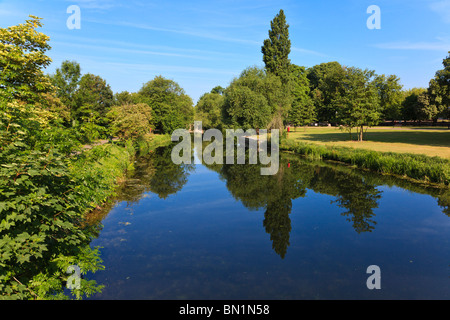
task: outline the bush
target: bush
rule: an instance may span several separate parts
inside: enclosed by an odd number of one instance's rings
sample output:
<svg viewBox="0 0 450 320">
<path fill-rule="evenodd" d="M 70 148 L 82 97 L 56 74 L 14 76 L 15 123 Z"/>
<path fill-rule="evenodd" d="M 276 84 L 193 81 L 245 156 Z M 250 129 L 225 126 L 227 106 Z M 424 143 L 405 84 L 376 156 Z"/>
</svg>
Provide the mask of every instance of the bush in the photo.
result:
<svg viewBox="0 0 450 320">
<path fill-rule="evenodd" d="M 111 111 L 108 114 L 108 118 L 112 119 L 111 134 L 118 137 L 123 140 L 131 139 L 135 139 L 151 132 L 152 128 L 152 110 L 147 104 L 143 103 L 137 104 L 130 104 L 113 107 Z"/>
<path fill-rule="evenodd" d="M 0 298 L 17 299 L 62 299 L 64 285 L 69 276 L 66 272 L 69 265 L 77 264 L 84 274 L 90 271 L 94 272 L 102 268 L 97 250 L 89 248 L 91 234 L 81 226 L 85 207 L 79 205 L 84 195 L 79 192 L 77 183 L 72 177 L 66 157 L 53 145 L 42 145 L 39 150 L 30 148 L 26 141 L 31 141 L 28 129 L 13 121 L 10 114 L 3 111 L 0 115 L 0 289 Z M 81 288 L 73 291 L 77 298 L 97 292 L 102 288 L 91 281 L 81 278 Z M 32 117 L 18 123 L 33 122 Z"/>
</svg>

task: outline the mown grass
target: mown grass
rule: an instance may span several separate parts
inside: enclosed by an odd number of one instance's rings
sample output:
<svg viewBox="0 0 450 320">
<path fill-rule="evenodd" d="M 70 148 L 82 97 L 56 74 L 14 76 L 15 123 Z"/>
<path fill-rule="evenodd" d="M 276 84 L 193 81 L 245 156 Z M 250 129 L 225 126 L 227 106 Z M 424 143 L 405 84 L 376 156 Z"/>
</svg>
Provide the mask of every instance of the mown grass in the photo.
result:
<svg viewBox="0 0 450 320">
<path fill-rule="evenodd" d="M 281 149 L 300 154 L 312 159 L 317 159 L 332 160 L 346 163 L 355 166 L 359 168 L 366 169 L 384 174 L 389 174 L 413 179 L 421 182 L 432 183 L 448 186 L 450 182 L 450 160 L 438 157 L 431 157 L 418 154 L 387 152 L 382 152 L 357 148 L 352 148 L 340 146 L 322 145 L 309 143 L 291 139 L 287 139 L 281 142 Z"/>
<path fill-rule="evenodd" d="M 435 156 L 450 159 L 450 130 L 444 128 L 436 129 L 436 127 L 425 128 L 423 127 L 410 127 L 406 128 L 396 127 L 379 127 L 369 128 L 364 136 L 364 141 L 358 142 L 354 131 L 352 135 L 352 140 L 350 140 L 350 134 L 335 127 L 309 127 L 307 128 L 298 128 L 294 131 L 288 132 L 287 139 L 291 140 L 311 143 L 321 145 L 350 147 L 350 148 L 371 150 L 383 152 L 422 154 L 429 156 Z"/>
</svg>

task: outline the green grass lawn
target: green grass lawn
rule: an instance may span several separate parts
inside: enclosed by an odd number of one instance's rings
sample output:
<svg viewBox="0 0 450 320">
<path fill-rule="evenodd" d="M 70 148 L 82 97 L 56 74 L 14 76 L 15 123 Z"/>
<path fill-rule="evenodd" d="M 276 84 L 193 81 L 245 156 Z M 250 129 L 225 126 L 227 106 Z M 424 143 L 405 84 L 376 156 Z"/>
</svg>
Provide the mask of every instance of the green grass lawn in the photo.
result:
<svg viewBox="0 0 450 320">
<path fill-rule="evenodd" d="M 365 141 L 357 142 L 356 130 L 352 135 L 352 140 L 350 140 L 350 134 L 335 127 L 307 127 L 306 129 L 302 128 L 292 129 L 288 134 L 288 139 L 292 140 L 325 145 L 343 146 L 355 148 L 359 148 L 384 152 L 392 152 L 422 154 L 429 156 L 438 156 L 444 158 L 450 159 L 450 130 L 445 128 L 425 127 L 379 127 L 369 128 L 363 137 Z"/>
</svg>

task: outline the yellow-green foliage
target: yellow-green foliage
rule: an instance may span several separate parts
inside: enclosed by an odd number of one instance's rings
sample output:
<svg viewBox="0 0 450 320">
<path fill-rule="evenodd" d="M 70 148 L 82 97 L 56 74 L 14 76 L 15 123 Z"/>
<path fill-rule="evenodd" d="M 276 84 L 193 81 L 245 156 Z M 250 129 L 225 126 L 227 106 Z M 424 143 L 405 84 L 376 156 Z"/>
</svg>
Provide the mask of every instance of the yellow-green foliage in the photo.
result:
<svg viewBox="0 0 450 320">
<path fill-rule="evenodd" d="M 151 107 L 144 103 L 137 104 L 127 104 L 113 107 L 108 114 L 108 116 L 112 121 L 111 131 L 113 135 L 125 140 L 130 138 L 134 139 L 149 133 L 153 127 L 151 123 L 152 121 L 152 111 Z"/>
</svg>

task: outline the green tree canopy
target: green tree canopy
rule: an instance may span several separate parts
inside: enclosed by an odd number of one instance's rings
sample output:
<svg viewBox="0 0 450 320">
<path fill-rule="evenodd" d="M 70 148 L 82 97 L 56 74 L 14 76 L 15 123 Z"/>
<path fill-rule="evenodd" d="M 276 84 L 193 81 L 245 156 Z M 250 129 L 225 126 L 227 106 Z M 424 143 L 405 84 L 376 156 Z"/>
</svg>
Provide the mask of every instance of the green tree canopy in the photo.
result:
<svg viewBox="0 0 450 320">
<path fill-rule="evenodd" d="M 341 89 L 342 82 L 345 76 L 345 71 L 343 66 L 337 62 L 333 62 L 322 63 L 312 67 L 307 70 L 307 76 L 310 82 L 311 95 L 316 111 L 318 121 L 325 122 L 336 122 L 336 117 L 337 107 L 333 104 Z"/>
<path fill-rule="evenodd" d="M 422 93 L 417 97 L 417 116 L 418 120 L 433 120 L 437 119 L 438 115 L 440 114 L 438 109 L 436 105 L 431 103 L 430 98 L 430 97 L 427 91 L 426 91 Z"/>
<path fill-rule="evenodd" d="M 337 118 L 340 123 L 350 128 L 357 127 L 359 130 L 358 141 L 363 141 L 364 126 L 372 126 L 377 124 L 381 115 L 378 95 L 373 80 L 375 72 L 352 67 L 344 69 L 346 74 L 342 84 L 342 91 L 335 100 L 334 105 L 338 106 L 337 113 Z"/>
<path fill-rule="evenodd" d="M 197 103 L 195 108 L 196 116 L 196 120 L 202 121 L 202 125 L 204 129 L 212 128 L 221 129 L 223 124 L 222 121 L 222 116 L 224 105 L 225 98 L 222 94 L 213 92 L 203 94 Z"/>
<path fill-rule="evenodd" d="M 60 99 L 61 103 L 67 107 L 69 111 L 69 115 L 68 122 L 74 120 L 75 118 L 77 107 L 76 103 L 75 94 L 78 88 L 81 75 L 81 71 L 80 64 L 74 61 L 65 60 L 62 63 L 60 68 L 57 68 L 54 74 L 50 75 L 50 79 L 52 83 L 55 87 L 56 96 Z"/>
<path fill-rule="evenodd" d="M 401 104 L 403 96 L 402 91 L 402 86 L 399 79 L 396 75 L 392 75 L 386 76 L 384 74 L 375 77 L 374 82 L 376 88 L 379 96 L 380 102 L 380 106 L 382 114 L 381 116 L 385 119 L 395 120 L 401 118 Z"/>
<path fill-rule="evenodd" d="M 153 122 L 155 129 L 159 130 L 164 133 L 170 133 L 179 128 L 188 128 L 193 121 L 194 110 L 192 100 L 179 85 L 179 84 L 172 80 L 166 79 L 161 76 L 156 76 L 154 79 L 144 84 L 138 93 L 138 99 L 142 102 L 147 104 L 152 108 L 153 114 Z"/>
<path fill-rule="evenodd" d="M 289 26 L 286 22 L 286 18 L 283 10 L 281 9 L 271 22 L 271 28 L 269 31 L 269 38 L 264 40 L 261 50 L 263 54 L 263 59 L 267 71 L 279 76 L 284 80 L 286 80 L 289 69 L 290 60 L 289 56 L 291 49 L 291 42 L 289 38 Z"/>
<path fill-rule="evenodd" d="M 76 113 L 79 117 L 82 114 L 91 114 L 99 117 L 98 124 L 104 124 L 106 115 L 109 111 L 113 103 L 113 93 L 108 83 L 103 79 L 100 76 L 89 73 L 82 75 L 80 80 L 78 90 L 76 91 L 74 99 L 76 100 L 77 108 Z"/>
<path fill-rule="evenodd" d="M 46 55 L 48 37 L 34 30 L 41 25 L 39 18 L 31 16 L 32 20 L 29 20 L 24 24 L 0 30 L 1 47 L 0 56 L 1 75 L 0 80 L 0 244 L 0 297 L 12 299 L 60 299 L 64 297 L 64 286 L 69 276 L 66 272 L 69 265 L 79 265 L 82 275 L 100 269 L 98 252 L 89 247 L 91 232 L 80 225 L 84 214 L 91 204 L 91 199 L 84 199 L 80 194 L 79 190 L 81 183 L 75 179 L 66 155 L 73 151 L 68 130 L 59 126 L 58 115 L 49 110 L 52 104 L 59 105 L 49 78 L 43 74 L 43 70 L 51 60 Z M 76 289 L 72 292 L 79 298 L 84 293 L 96 293 L 95 282 L 81 279 L 81 289 Z M 84 186 L 89 184 L 85 179 Z"/>
<path fill-rule="evenodd" d="M 255 67 L 249 67 L 242 72 L 239 78 L 235 78 L 228 87 L 225 92 L 225 101 L 224 112 L 225 122 L 232 127 L 247 129 L 251 128 L 256 129 L 274 128 L 277 124 L 274 121 L 288 103 L 289 96 L 279 77 L 261 68 Z"/>
<path fill-rule="evenodd" d="M 211 91 L 211 93 L 223 94 L 225 89 L 224 88 L 220 86 L 218 86 L 214 87 Z"/>
<path fill-rule="evenodd" d="M 443 60 L 443 64 L 444 68 L 436 72 L 435 77 L 431 80 L 429 84 L 428 93 L 430 100 L 430 105 L 434 106 L 436 110 L 436 115 L 432 118 L 437 119 L 438 115 L 439 116 L 450 118 L 450 50 L 449 55 Z"/>
<path fill-rule="evenodd" d="M 316 117 L 314 105 L 312 100 L 310 96 L 310 92 L 309 81 L 306 75 L 305 67 L 301 67 L 291 63 L 290 68 L 290 73 L 289 71 L 291 92 L 293 99 L 291 107 L 289 113 L 287 121 L 295 126 L 302 126 L 307 125 L 314 121 Z"/>
<path fill-rule="evenodd" d="M 139 98 L 137 94 L 138 93 L 131 93 L 127 91 L 121 91 L 123 92 L 118 92 L 114 94 L 114 99 L 113 104 L 114 106 L 118 106 L 128 104 L 135 104 L 139 102 Z"/>
<path fill-rule="evenodd" d="M 422 108 L 420 100 L 419 102 L 419 96 L 426 94 L 427 89 L 423 88 L 413 88 L 403 92 L 404 98 L 401 104 L 401 109 L 402 119 L 407 120 L 421 120 L 420 111 L 418 111 Z"/>
</svg>

